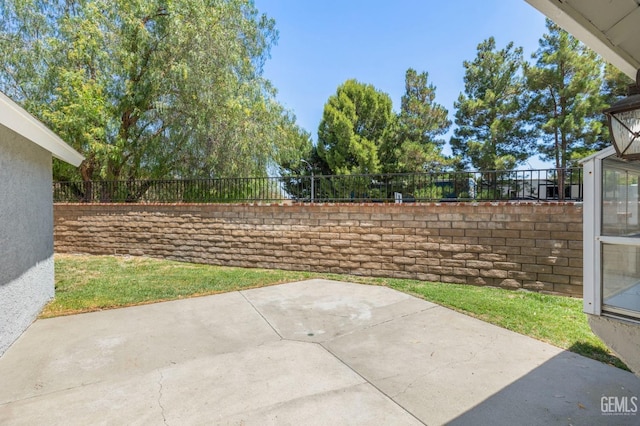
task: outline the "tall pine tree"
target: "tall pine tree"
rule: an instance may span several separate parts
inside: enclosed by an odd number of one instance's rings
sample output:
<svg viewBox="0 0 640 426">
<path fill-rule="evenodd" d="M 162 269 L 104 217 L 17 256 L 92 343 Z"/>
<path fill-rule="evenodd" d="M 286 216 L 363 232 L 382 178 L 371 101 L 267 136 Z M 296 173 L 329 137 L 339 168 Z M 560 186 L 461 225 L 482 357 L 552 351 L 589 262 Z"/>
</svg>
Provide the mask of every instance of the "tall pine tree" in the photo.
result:
<svg viewBox="0 0 640 426">
<path fill-rule="evenodd" d="M 452 152 L 460 157 L 461 165 L 479 170 L 508 170 L 527 160 L 534 146 L 535 132 L 526 122 L 526 107 L 528 103 L 528 96 L 522 71 L 523 65 L 523 50 L 510 43 L 503 49 L 498 50 L 492 36 L 478 45 L 476 58 L 472 61 L 464 61 L 465 74 L 464 78 L 465 90 L 454 105 L 457 110 L 455 114 L 455 122 L 458 126 L 451 140 Z"/>
<path fill-rule="evenodd" d="M 428 72 L 418 73 L 413 69 L 408 69 L 405 76 L 405 93 L 401 99 L 401 110 L 397 117 L 395 131 L 391 133 L 381 148 L 381 158 L 383 165 L 383 170 L 387 172 L 413 172 L 436 171 L 440 170 L 448 163 L 442 154 L 442 147 L 445 141 L 438 137 L 447 132 L 451 124 L 447 109 L 435 102 L 436 87 L 428 82 Z"/>
<path fill-rule="evenodd" d="M 533 125 L 541 130 L 541 136 L 538 148 L 543 159 L 553 161 L 557 169 L 565 169 L 579 159 L 598 149 L 599 136 L 603 130 L 602 111 L 605 106 L 605 100 L 601 92 L 603 63 L 596 54 L 551 21 L 546 20 L 547 32 L 539 42 L 539 48 L 532 56 L 537 62 L 526 70 L 528 85 L 533 94 L 530 110 Z"/>
</svg>

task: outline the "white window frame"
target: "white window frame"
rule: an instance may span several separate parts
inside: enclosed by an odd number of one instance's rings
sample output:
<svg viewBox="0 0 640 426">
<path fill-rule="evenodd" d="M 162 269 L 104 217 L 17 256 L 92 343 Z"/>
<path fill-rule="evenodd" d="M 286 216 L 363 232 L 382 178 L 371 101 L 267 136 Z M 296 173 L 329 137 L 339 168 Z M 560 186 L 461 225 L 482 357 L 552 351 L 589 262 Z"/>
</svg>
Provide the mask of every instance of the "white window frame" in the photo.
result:
<svg viewBox="0 0 640 426">
<path fill-rule="evenodd" d="M 608 236 L 602 235 L 602 198 L 603 160 L 613 154 L 612 150 L 606 150 L 583 161 L 584 181 L 583 216 L 583 311 L 588 314 L 599 316 L 607 316 L 616 317 L 616 314 L 621 314 L 633 321 L 640 321 L 635 311 L 631 318 L 621 309 L 610 307 L 603 313 L 602 287 L 602 244 L 608 244 L 640 247 L 640 238 L 634 237 Z"/>
<path fill-rule="evenodd" d="M 584 187 L 583 204 L 583 311 L 588 314 L 600 316 L 602 312 L 601 269 L 601 244 L 599 239 L 601 235 L 601 216 L 602 208 L 601 203 L 602 183 L 601 179 L 602 173 L 602 161 L 597 156 L 583 163 L 583 183 Z"/>
</svg>

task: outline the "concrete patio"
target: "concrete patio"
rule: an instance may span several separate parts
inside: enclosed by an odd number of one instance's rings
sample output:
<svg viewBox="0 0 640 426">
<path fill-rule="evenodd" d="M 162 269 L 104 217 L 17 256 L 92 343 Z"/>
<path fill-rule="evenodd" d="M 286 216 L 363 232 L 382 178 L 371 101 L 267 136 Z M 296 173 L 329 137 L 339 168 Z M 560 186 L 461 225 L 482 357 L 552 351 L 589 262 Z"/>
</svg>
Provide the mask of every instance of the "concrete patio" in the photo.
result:
<svg viewBox="0 0 640 426">
<path fill-rule="evenodd" d="M 640 397 L 640 380 L 634 375 L 387 288 L 320 280 L 313 280 L 232 293 L 37 321 L 0 359 L 0 425 L 77 424 L 159 424 L 176 425 L 197 424 L 262 425 L 269 424 L 488 424 L 639 424 L 640 413 L 612 416 L 602 414 L 601 397 Z"/>
</svg>

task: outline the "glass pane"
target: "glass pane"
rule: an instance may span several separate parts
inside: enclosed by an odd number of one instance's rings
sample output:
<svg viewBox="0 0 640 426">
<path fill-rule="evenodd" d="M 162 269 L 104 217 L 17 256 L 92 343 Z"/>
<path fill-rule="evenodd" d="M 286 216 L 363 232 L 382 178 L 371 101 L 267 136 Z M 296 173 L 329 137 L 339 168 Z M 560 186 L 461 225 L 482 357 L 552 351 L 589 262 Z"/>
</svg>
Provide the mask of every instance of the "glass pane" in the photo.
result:
<svg viewBox="0 0 640 426">
<path fill-rule="evenodd" d="M 628 236 L 635 237 L 640 236 L 639 205 L 639 190 L 638 183 L 640 175 L 640 165 L 636 163 L 627 163 L 615 158 L 608 158 L 603 161 L 602 206 L 602 234 L 610 236 Z"/>
<path fill-rule="evenodd" d="M 640 114 L 638 110 L 634 110 L 615 114 L 611 122 L 613 133 L 613 137 L 616 141 L 622 152 L 626 154 L 636 154 L 640 153 L 639 146 L 637 143 L 632 145 L 633 141 L 637 141 L 637 134 L 640 130 Z"/>
<path fill-rule="evenodd" d="M 630 315 L 640 316 L 640 246 L 635 246 L 602 244 L 602 278 L 603 288 L 602 288 L 604 308 L 608 306 L 615 308 L 620 308 L 629 311 L 633 311 Z"/>
</svg>

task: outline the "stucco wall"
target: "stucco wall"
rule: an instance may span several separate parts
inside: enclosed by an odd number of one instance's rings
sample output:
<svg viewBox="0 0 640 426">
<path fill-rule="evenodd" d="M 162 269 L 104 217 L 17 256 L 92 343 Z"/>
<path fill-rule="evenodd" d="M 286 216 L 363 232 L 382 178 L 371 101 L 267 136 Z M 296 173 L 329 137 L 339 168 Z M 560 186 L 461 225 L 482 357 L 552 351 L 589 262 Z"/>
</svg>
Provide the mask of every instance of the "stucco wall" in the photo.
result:
<svg viewBox="0 0 640 426">
<path fill-rule="evenodd" d="M 143 255 L 192 262 L 232 266 L 301 270 L 402 278 L 520 288 L 582 297 L 582 205 L 574 203 L 488 203 L 375 204 L 256 205 L 222 204 L 58 204 L 54 205 L 55 227 L 55 248 L 57 252 L 78 253 Z"/>
<path fill-rule="evenodd" d="M 54 296 L 52 186 L 51 154 L 33 143 L 0 125 L 0 356 L 15 341 L 37 316 L 45 303 Z"/>
</svg>

